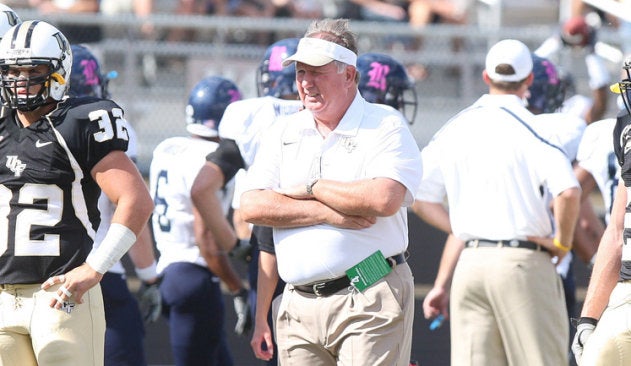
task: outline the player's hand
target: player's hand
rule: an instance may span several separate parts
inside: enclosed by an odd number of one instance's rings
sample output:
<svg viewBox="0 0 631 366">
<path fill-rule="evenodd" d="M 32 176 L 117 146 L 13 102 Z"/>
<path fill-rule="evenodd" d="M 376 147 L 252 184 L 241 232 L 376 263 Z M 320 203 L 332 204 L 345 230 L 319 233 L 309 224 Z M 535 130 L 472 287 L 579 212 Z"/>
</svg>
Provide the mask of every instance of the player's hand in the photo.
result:
<svg viewBox="0 0 631 366">
<path fill-rule="evenodd" d="M 243 239 L 239 239 L 236 244 L 233 248 L 229 253 L 230 256 L 244 261 L 244 262 L 249 263 L 251 259 L 252 251 L 252 247 L 249 240 Z"/>
<path fill-rule="evenodd" d="M 248 291 L 245 289 L 241 289 L 237 294 L 233 295 L 234 309 L 237 316 L 237 321 L 235 325 L 235 333 L 238 335 L 243 335 L 247 333 L 252 327 L 252 319 L 248 297 Z"/>
<path fill-rule="evenodd" d="M 593 332 L 597 324 L 597 320 L 593 318 L 583 317 L 579 318 L 576 326 L 577 330 L 572 343 L 571 348 L 575 358 L 577 365 L 580 366 L 582 361 L 582 356 L 584 347 L 589 338 Z"/>
<path fill-rule="evenodd" d="M 143 282 L 142 283 L 138 291 L 139 305 L 145 323 L 152 323 L 158 320 L 160 316 L 162 308 L 162 301 L 159 289 L 159 281 L 150 284 Z"/>
<path fill-rule="evenodd" d="M 257 321 L 255 324 L 253 333 L 252 338 L 250 344 L 256 358 L 266 361 L 268 361 L 273 357 L 274 353 L 273 342 L 271 330 L 267 321 Z"/>
<path fill-rule="evenodd" d="M 59 285 L 49 303 L 50 307 L 70 312 L 76 303 L 81 304 L 84 293 L 93 287 L 102 279 L 103 275 L 91 268 L 88 264 L 84 264 L 75 268 L 66 274 L 53 276 L 51 277 L 41 285 L 42 290 L 46 290 L 54 286 Z"/>
</svg>

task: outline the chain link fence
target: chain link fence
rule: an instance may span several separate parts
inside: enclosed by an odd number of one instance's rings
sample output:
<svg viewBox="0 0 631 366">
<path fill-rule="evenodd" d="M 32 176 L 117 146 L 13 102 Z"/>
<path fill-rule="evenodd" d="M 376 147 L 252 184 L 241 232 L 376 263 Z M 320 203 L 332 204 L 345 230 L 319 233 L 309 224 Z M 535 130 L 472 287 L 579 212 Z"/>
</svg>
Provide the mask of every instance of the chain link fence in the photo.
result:
<svg viewBox="0 0 631 366">
<path fill-rule="evenodd" d="M 141 37 L 140 28 L 144 23 L 131 14 L 110 15 L 92 14 L 76 14 L 42 15 L 31 9 L 15 9 L 23 20 L 43 19 L 57 26 L 98 26 L 102 31 L 103 39 L 90 45 L 101 58 L 104 72 L 115 70 L 119 76 L 110 82 L 111 97 L 124 107 L 128 120 L 139 133 L 139 168 L 146 175 L 154 147 L 165 138 L 178 135 L 186 135 L 184 110 L 190 88 L 201 78 L 207 75 L 219 75 L 232 79 L 240 88 L 245 98 L 256 96 L 255 70 L 268 44 L 282 38 L 302 36 L 311 20 L 280 18 L 267 19 L 238 17 L 180 16 L 172 14 L 155 14 L 148 19 L 155 29 L 151 37 Z M 351 21 L 351 27 L 358 36 L 360 52 L 383 52 L 391 55 L 406 65 L 423 65 L 428 76 L 415 82 L 418 97 L 419 109 L 411 129 L 421 149 L 433 134 L 453 115 L 479 97 L 486 89 L 481 77 L 486 49 L 500 39 L 509 38 L 520 39 L 534 50 L 545 39 L 556 31 L 557 24 L 507 27 L 490 26 L 479 23 L 463 26 L 454 26 L 438 24 L 415 30 L 406 24 L 374 22 Z M 580 55 L 565 53 L 560 62 L 574 75 L 579 93 L 588 95 L 587 74 Z M 170 42 L 166 40 L 169 30 L 183 28 L 195 31 L 195 40 L 190 42 Z M 617 46 L 617 33 L 603 29 L 599 34 L 600 39 Z M 620 66 L 610 61 L 609 66 L 614 79 L 618 77 Z"/>
</svg>

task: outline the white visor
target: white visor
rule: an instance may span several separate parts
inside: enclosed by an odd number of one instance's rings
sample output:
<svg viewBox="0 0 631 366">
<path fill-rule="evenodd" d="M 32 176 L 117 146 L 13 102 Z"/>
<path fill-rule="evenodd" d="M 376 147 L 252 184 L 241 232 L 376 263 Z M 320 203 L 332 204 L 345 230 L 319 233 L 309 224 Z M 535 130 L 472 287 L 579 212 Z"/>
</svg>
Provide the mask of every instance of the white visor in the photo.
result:
<svg viewBox="0 0 631 366">
<path fill-rule="evenodd" d="M 338 44 L 318 38 L 307 37 L 300 39 L 297 49 L 297 52 L 283 61 L 283 66 L 287 66 L 294 62 L 300 62 L 312 66 L 323 66 L 335 60 L 352 66 L 356 66 L 357 56 L 354 52 Z"/>
</svg>

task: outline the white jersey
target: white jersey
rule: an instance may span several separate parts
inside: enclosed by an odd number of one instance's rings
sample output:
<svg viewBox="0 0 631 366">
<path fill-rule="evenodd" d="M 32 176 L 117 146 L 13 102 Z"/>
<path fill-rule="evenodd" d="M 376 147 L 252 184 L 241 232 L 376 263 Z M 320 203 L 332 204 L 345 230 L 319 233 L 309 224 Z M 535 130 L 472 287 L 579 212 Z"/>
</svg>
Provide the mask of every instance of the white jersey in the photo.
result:
<svg viewBox="0 0 631 366">
<path fill-rule="evenodd" d="M 190 195 L 190 190 L 199 171 L 205 162 L 205 156 L 215 150 L 219 144 L 207 140 L 189 137 L 172 137 L 163 141 L 155 148 L 150 168 L 150 190 L 155 206 L 152 221 L 153 232 L 160 255 L 157 268 L 159 274 L 170 264 L 176 262 L 188 262 L 206 266 L 206 262 L 200 254 L 195 238 L 193 227 L 193 205 Z M 233 184 L 231 180 L 218 194 L 223 204 L 224 213 L 228 211 L 233 192 Z"/>
<path fill-rule="evenodd" d="M 98 208 L 100 212 L 101 221 L 98 229 L 95 235 L 95 239 L 93 249 L 94 251 L 100 245 L 110 227 L 112 218 L 116 207 L 104 193 L 101 193 L 98 202 Z M 127 124 L 127 128 L 129 139 L 128 144 L 128 148 L 126 152 L 127 156 L 135 162 L 137 159 L 138 144 L 137 135 L 131 124 Z M 125 275 L 125 270 L 121 262 L 117 261 L 108 271 L 109 272 Z"/>
<path fill-rule="evenodd" d="M 601 193 L 606 210 L 606 221 L 608 222 L 613 199 L 620 175 L 620 167 L 616 159 L 613 147 L 613 132 L 616 122 L 615 117 L 594 122 L 586 128 L 579 146 L 577 157 L 577 161 L 578 165 L 589 172 L 593 177 Z"/>
<path fill-rule="evenodd" d="M 219 126 L 219 136 L 223 139 L 231 139 L 235 141 L 240 151 L 245 163 L 246 167 L 252 165 L 256 153 L 258 149 L 261 133 L 269 128 L 279 116 L 291 114 L 296 112 L 302 109 L 302 103 L 298 100 L 286 100 L 268 96 L 263 97 L 246 99 L 234 102 L 228 105 L 225 111 Z"/>
<path fill-rule="evenodd" d="M 586 126 L 585 120 L 571 114 L 565 113 L 545 113 L 543 114 L 535 115 L 531 123 L 531 125 L 538 134 L 549 142 L 563 149 L 563 150 L 570 161 L 575 161 L 579 144 Z"/>
</svg>

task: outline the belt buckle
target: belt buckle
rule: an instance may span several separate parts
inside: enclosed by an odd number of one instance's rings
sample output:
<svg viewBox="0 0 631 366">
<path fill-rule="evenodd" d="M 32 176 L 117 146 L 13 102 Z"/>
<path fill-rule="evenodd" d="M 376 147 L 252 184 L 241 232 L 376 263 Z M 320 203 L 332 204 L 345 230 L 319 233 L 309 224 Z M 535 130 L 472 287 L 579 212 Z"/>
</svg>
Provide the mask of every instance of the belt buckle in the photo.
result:
<svg viewBox="0 0 631 366">
<path fill-rule="evenodd" d="M 313 291 L 316 296 L 320 297 L 324 296 L 320 291 L 324 286 L 324 284 L 322 283 L 317 283 L 312 286 Z"/>
<path fill-rule="evenodd" d="M 389 257 L 387 258 L 386 259 L 386 260 L 389 264 L 392 269 L 394 269 L 397 265 L 396 261 L 393 257 Z"/>
</svg>

